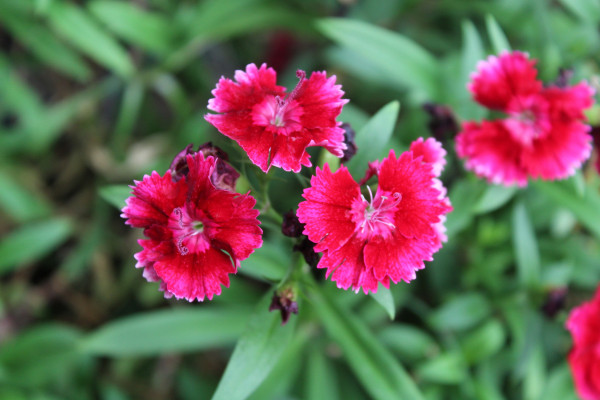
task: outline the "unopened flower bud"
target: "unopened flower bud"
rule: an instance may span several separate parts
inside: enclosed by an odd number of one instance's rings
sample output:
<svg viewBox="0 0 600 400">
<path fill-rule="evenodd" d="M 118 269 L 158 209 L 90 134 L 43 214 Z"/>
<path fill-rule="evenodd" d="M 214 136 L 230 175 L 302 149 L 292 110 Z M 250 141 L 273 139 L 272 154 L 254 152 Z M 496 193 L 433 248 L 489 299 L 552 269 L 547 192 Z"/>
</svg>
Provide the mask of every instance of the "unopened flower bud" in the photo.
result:
<svg viewBox="0 0 600 400">
<path fill-rule="evenodd" d="M 282 228 L 282 232 L 285 236 L 292 237 L 298 237 L 302 234 L 303 228 L 303 224 L 300 223 L 296 215 L 295 211 L 291 210 L 286 213 L 283 216 Z"/>
<path fill-rule="evenodd" d="M 271 304 L 268 311 L 280 310 L 282 321 L 282 325 L 285 325 L 289 320 L 291 313 L 298 314 L 298 305 L 296 301 L 296 292 L 292 285 L 283 288 L 274 292 Z"/>
<path fill-rule="evenodd" d="M 456 135 L 459 129 L 453 112 L 449 107 L 433 103 L 425 103 L 422 108 L 428 113 L 430 118 L 428 123 L 428 127 L 433 137 L 440 141 L 446 137 L 452 138 Z"/>
<path fill-rule="evenodd" d="M 349 123 L 343 123 L 340 127 L 344 129 L 344 142 L 347 148 L 343 152 L 343 157 L 341 158 L 341 162 L 344 163 L 348 162 L 356 153 L 358 149 L 355 142 L 355 132 L 352 128 Z"/>
</svg>

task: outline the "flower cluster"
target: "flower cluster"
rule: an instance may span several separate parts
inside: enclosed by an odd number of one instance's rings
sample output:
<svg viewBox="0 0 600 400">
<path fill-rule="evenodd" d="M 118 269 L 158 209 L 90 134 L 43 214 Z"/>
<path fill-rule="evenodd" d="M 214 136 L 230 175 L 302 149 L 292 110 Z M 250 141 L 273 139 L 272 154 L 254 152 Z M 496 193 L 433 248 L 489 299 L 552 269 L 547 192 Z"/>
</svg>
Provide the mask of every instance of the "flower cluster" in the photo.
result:
<svg viewBox="0 0 600 400">
<path fill-rule="evenodd" d="M 544 86 L 536 77 L 535 61 L 529 59 L 525 53 L 515 52 L 490 57 L 479 63 L 477 72 L 473 74 L 468 88 L 477 102 L 487 108 L 503 112 L 507 115 L 505 119 L 478 122 L 468 121 L 463 124 L 462 130 L 456 138 L 456 149 L 459 156 L 466 159 L 466 168 L 494 183 L 507 185 L 516 184 L 526 186 L 528 177 L 548 180 L 561 179 L 573 174 L 591 154 L 591 138 L 588 125 L 584 124 L 583 110 L 593 105 L 593 89 L 583 82 L 574 86 L 556 85 Z"/>
<path fill-rule="evenodd" d="M 600 286 L 596 292 L 595 297 L 590 301 L 579 306 L 572 310 L 566 324 L 567 328 L 571 333 L 574 342 L 573 347 L 568 357 L 569 362 L 577 390 L 582 399 L 587 400 L 600 400 Z"/>
<path fill-rule="evenodd" d="M 304 190 L 305 201 L 300 203 L 297 214 L 300 221 L 305 224 L 304 232 L 315 244 L 315 251 L 324 252 L 317 268 L 327 268 L 327 275 L 341 288 L 376 292 L 379 281 L 387 288 L 390 282 L 409 281 L 415 278 L 417 270 L 424 268 L 423 261 L 430 261 L 445 239 L 443 228 L 443 217 L 451 208 L 444 189 L 438 178 L 444 165 L 444 151 L 439 143 L 432 139 L 425 141 L 421 139 L 412 145 L 410 150 L 397 157 L 393 149 L 381 163 L 374 163 L 368 174 L 377 175 L 378 185 L 374 196 L 370 186 L 366 186 L 368 200 L 345 166 L 332 173 L 327 163 L 322 170 L 317 168 L 316 175 L 311 180 L 311 187 Z"/>
</svg>

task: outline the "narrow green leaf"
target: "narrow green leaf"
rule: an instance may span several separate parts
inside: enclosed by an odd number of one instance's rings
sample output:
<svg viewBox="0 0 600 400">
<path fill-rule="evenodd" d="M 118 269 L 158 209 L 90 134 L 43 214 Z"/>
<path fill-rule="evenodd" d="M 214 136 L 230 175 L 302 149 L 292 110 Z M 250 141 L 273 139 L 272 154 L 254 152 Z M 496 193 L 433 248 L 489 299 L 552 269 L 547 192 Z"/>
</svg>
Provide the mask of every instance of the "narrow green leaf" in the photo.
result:
<svg viewBox="0 0 600 400">
<path fill-rule="evenodd" d="M 112 140 L 112 147 L 118 158 L 122 158 L 124 156 L 126 145 L 133 132 L 138 115 L 141 108 L 145 89 L 142 83 L 138 80 L 132 80 L 126 87 L 122 99 L 118 118 Z"/>
<path fill-rule="evenodd" d="M 495 319 L 487 322 L 483 325 L 467 336 L 463 343 L 463 354 L 466 361 L 472 364 L 476 364 L 500 351 L 505 341 L 506 336 L 502 324 Z"/>
<path fill-rule="evenodd" d="M 46 221 L 30 223 L 23 225 L 15 231 L 5 236 L 0 242 L 0 274 L 9 272 L 17 268 L 22 264 L 36 260 L 44 256 L 60 245 L 71 235 L 73 228 L 71 221 L 65 218 L 53 218 Z"/>
<path fill-rule="evenodd" d="M 220 309 L 214 307 L 208 308 L 199 308 L 183 307 L 175 309 L 163 310 L 134 315 L 110 322 L 83 338 L 79 344 L 80 350 L 89 354 L 109 356 L 145 356 L 156 355 L 171 352 L 187 352 L 228 345 L 234 342 L 240 335 L 247 321 L 248 309 L 244 307 Z"/>
<path fill-rule="evenodd" d="M 444 353 L 433 359 L 426 361 L 418 367 L 416 373 L 419 378 L 427 382 L 447 384 L 456 384 L 464 380 L 467 375 L 466 367 L 462 357 L 459 353 Z"/>
<path fill-rule="evenodd" d="M 492 44 L 493 49 L 495 54 L 499 54 L 503 51 L 510 51 L 511 49 L 510 45 L 503 31 L 497 22 L 493 15 L 489 14 L 486 17 L 486 24 L 487 32 Z"/>
<path fill-rule="evenodd" d="M 434 57 L 415 42 L 397 33 L 383 29 L 361 21 L 341 18 L 329 18 L 317 21 L 317 28 L 325 35 L 340 45 L 348 47 L 369 61 L 377 65 L 378 69 L 376 73 L 382 73 L 391 84 L 401 88 L 408 88 L 415 92 L 418 99 L 434 99 L 439 89 L 438 84 L 439 76 L 438 65 Z"/>
<path fill-rule="evenodd" d="M 574 214 L 580 223 L 590 230 L 600 240 L 600 196 L 592 190 L 586 190 L 581 197 L 577 194 L 572 186 L 570 187 L 568 182 L 547 182 L 537 181 L 532 183 L 536 189 L 543 193 L 557 204 L 566 208 Z"/>
<path fill-rule="evenodd" d="M 328 361 L 323 352 L 315 348 L 309 355 L 307 368 L 305 369 L 307 374 L 306 385 L 306 400 L 320 400 L 324 399 L 331 400 L 336 400 L 340 398 L 339 392 L 333 366 Z"/>
<path fill-rule="evenodd" d="M 512 186 L 508 187 L 499 185 L 488 185 L 483 194 L 476 203 L 473 208 L 475 214 L 484 214 L 495 210 L 501 207 L 511 200 L 518 189 L 516 186 Z"/>
<path fill-rule="evenodd" d="M 429 316 L 428 321 L 437 331 L 455 330 L 466 330 L 476 325 L 491 313 L 491 307 L 486 297 L 478 293 L 465 293 L 450 300 L 443 303 L 443 305 Z"/>
<path fill-rule="evenodd" d="M 48 16 L 50 24 L 64 39 L 69 41 L 82 52 L 86 54 L 104 66 L 124 77 L 130 76 L 134 71 L 134 67 L 127 53 L 119 44 L 115 39 L 106 32 L 81 8 L 71 3 L 63 2 L 53 2 L 48 12 Z"/>
<path fill-rule="evenodd" d="M 452 186 L 449 191 L 449 196 L 454 210 L 448 214 L 446 225 L 448 238 L 451 238 L 469 225 L 474 215 L 474 209 L 473 204 L 477 202 L 486 187 L 480 180 L 475 181 L 461 180 Z"/>
<path fill-rule="evenodd" d="M 528 214 L 527 210 L 522 202 L 517 202 L 513 210 L 512 219 L 512 224 L 513 232 L 512 236 L 516 262 L 518 270 L 519 279 L 522 285 L 526 287 L 534 287 L 538 285 L 540 280 L 540 257 L 535 233 Z"/>
<path fill-rule="evenodd" d="M 388 347 L 404 359 L 414 360 L 423 359 L 439 351 L 439 347 L 431 336 L 427 333 L 411 325 L 405 325 L 396 323 L 386 327 L 378 334 L 379 339 Z"/>
<path fill-rule="evenodd" d="M 27 19 L 21 16 L 16 16 L 12 13 L 0 1 L 0 19 L 10 32 L 20 41 L 37 57 L 44 63 L 60 71 L 81 81 L 87 80 L 90 77 L 91 71 L 79 55 L 57 39 L 47 28 L 35 21 Z"/>
<path fill-rule="evenodd" d="M 323 291 L 318 288 L 315 283 L 308 287 L 314 305 L 314 309 L 328 333 L 341 348 L 348 363 L 359 380 L 373 399 L 421 400 L 423 397 L 412 379 L 394 357 L 381 344 L 373 334 L 351 313 L 339 305 Z"/>
<path fill-rule="evenodd" d="M 51 213 L 51 208 L 47 201 L 42 197 L 31 192 L 26 188 L 21 185 L 19 181 L 15 180 L 8 171 L 0 170 L 0 206 L 10 218 L 16 221 L 21 222 L 47 216 Z"/>
<path fill-rule="evenodd" d="M 102 198 L 110 204 L 120 210 L 125 206 L 125 200 L 132 195 L 131 194 L 132 189 L 127 185 L 108 185 L 110 186 L 105 186 L 99 189 L 99 193 Z"/>
<path fill-rule="evenodd" d="M 575 15 L 582 21 L 587 23 L 596 24 L 600 19 L 600 3 L 596 0 L 559 0 L 564 7 L 569 10 Z"/>
<path fill-rule="evenodd" d="M 89 3 L 88 7 L 91 13 L 117 35 L 124 39 L 149 51 L 159 54 L 163 54 L 167 52 L 171 49 L 174 30 L 174 26 L 165 18 L 162 15 L 144 10 L 135 4 L 131 3 L 113 0 L 97 0 Z"/>
<path fill-rule="evenodd" d="M 463 21 L 462 26 L 463 38 L 462 61 L 462 74 L 460 87 L 465 88 L 470 80 L 471 73 L 475 70 L 477 63 L 484 58 L 484 51 L 482 41 L 475 27 L 471 21 Z M 467 90 L 462 90 L 458 93 L 461 99 L 459 112 L 462 118 L 467 119 L 478 119 L 482 118 L 485 112 L 482 108 L 478 106 L 476 102 L 472 101 L 470 94 Z"/>
<path fill-rule="evenodd" d="M 355 179 L 360 179 L 364 175 L 368 163 L 380 158 L 389 147 L 389 142 L 395 126 L 400 106 L 399 102 L 393 101 L 380 109 L 356 135 L 356 143 L 358 150 L 356 154 L 346 165 Z"/>
<path fill-rule="evenodd" d="M 214 400 L 239 400 L 247 398 L 267 377 L 292 339 L 297 317 L 292 316 L 286 325 L 281 326 L 281 318 L 279 314 L 268 310 L 271 299 L 271 293 L 267 294 L 258 304 L 234 350 L 224 373 L 212 398 Z"/>
<path fill-rule="evenodd" d="M 242 262 L 239 272 L 259 279 L 264 279 L 274 281 L 279 281 L 284 277 L 292 261 L 287 253 L 283 244 L 271 241 L 265 241 L 262 246 L 255 251 L 250 257 Z"/>
<path fill-rule="evenodd" d="M 385 310 L 388 314 L 392 321 L 395 317 L 395 312 L 396 314 L 394 299 L 390 289 L 386 288 L 381 285 L 380 284 L 376 293 L 370 292 L 371 297 L 379 303 Z"/>
</svg>

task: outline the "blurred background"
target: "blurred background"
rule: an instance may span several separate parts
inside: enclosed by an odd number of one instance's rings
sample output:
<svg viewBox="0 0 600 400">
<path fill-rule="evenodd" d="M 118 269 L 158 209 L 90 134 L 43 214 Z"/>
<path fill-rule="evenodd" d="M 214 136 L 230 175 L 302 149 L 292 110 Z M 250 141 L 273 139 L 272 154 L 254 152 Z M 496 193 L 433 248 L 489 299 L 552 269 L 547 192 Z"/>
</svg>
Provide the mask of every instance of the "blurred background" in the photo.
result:
<svg viewBox="0 0 600 400">
<path fill-rule="evenodd" d="M 0 0 L 0 399 L 206 399 L 212 396 L 252 308 L 285 272 L 292 247 L 275 226 L 265 225 L 265 246 L 245 262 L 228 290 L 211 302 L 192 304 L 164 299 L 156 284 L 146 282 L 134 267 L 140 232 L 125 226 L 119 214 L 130 183 L 155 169 L 163 174 L 175 154 L 190 142 L 197 146 L 209 140 L 228 151 L 234 165 L 242 171 L 248 164 L 244 154 L 204 120 L 207 102 L 220 76 L 230 76 L 250 63 L 266 63 L 277 70 L 280 84 L 293 89 L 296 69 L 334 73 L 350 101 L 340 118 L 360 133 L 371 116 L 391 101 L 400 101 L 400 116 L 393 118 L 383 145 L 401 150 L 417 137 L 430 135 L 426 101 L 449 105 L 458 120 L 483 118 L 487 112 L 473 103 L 465 86 L 478 60 L 507 48 L 524 50 L 537 60 L 542 80 L 553 81 L 562 67 L 573 69 L 573 83 L 582 79 L 598 84 L 600 2 L 593 0 L 386 0 L 209 0 L 205 1 L 133 0 Z M 553 185 L 538 183 L 525 190 L 492 187 L 465 172 L 454 155 L 452 126 L 436 131 L 448 151 L 449 164 L 443 177 L 455 209 L 448 220 L 449 242 L 413 283 L 394 286 L 387 301 L 337 290 L 331 281 L 323 285 L 349 314 L 376 344 L 405 367 L 427 399 L 576 399 L 565 358 L 571 341 L 563 326 L 567 310 L 588 297 L 600 280 L 600 204 L 597 175 L 589 164 L 572 179 Z M 358 399 L 375 397 L 359 368 L 345 357 L 360 344 L 336 336 L 336 328 L 323 323 L 305 302 L 293 337 L 272 372 L 253 395 L 255 399 Z M 282 213 L 297 206 L 304 182 L 278 170 L 271 186 L 271 203 Z M 600 121 L 596 108 L 589 112 L 591 123 Z M 314 164 L 327 156 L 312 150 Z M 373 365 L 387 364 L 374 357 Z"/>
</svg>

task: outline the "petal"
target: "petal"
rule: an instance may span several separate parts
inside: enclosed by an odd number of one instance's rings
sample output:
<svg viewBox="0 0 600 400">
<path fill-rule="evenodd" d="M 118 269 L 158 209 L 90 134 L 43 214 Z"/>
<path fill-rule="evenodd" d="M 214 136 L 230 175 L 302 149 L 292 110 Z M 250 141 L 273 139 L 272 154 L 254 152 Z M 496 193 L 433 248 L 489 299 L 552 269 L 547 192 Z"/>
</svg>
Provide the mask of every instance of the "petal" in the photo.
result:
<svg viewBox="0 0 600 400">
<path fill-rule="evenodd" d="M 227 113 L 245 110 L 250 110 L 257 103 L 261 102 L 266 94 L 270 94 L 283 96 L 285 93 L 285 88 L 276 85 L 276 73 L 272 68 L 268 68 L 265 63 L 258 69 L 255 64 L 250 64 L 246 67 L 246 71 L 237 70 L 235 73 L 235 82 L 227 78 L 222 77 L 219 81 L 216 87 L 212 92 L 214 98 L 209 100 L 208 109 L 221 113 Z"/>
<path fill-rule="evenodd" d="M 522 165 L 533 178 L 541 178 L 547 180 L 562 179 L 572 175 L 591 154 L 592 146 L 592 137 L 588 134 L 590 127 L 577 121 L 566 124 L 562 123 L 557 123 L 553 124 L 552 128 L 546 136 L 534 142 L 530 148 L 525 148 L 522 153 Z"/>
<path fill-rule="evenodd" d="M 593 104 L 594 89 L 585 82 L 582 82 L 577 85 L 565 88 L 553 87 L 544 88 L 541 94 L 549 104 L 550 108 L 549 112 L 552 118 L 565 122 L 569 122 L 573 120 L 585 120 L 584 110 L 591 107 Z"/>
<path fill-rule="evenodd" d="M 521 162 L 522 144 L 514 140 L 501 121 L 483 121 L 481 125 L 474 122 L 467 122 L 463 124 L 463 129 L 456 138 L 456 150 L 459 157 L 466 159 L 466 168 L 473 171 L 479 176 L 485 177 L 491 182 L 497 184 L 526 186 L 527 182 L 527 171 Z"/>
<path fill-rule="evenodd" d="M 433 224 L 440 222 L 440 216 L 450 211 L 450 207 L 441 200 L 441 192 L 434 187 L 434 177 L 431 164 L 424 163 L 420 159 L 413 159 L 412 152 L 405 152 L 397 159 L 392 149 L 387 158 L 383 160 L 380 167 L 378 192 L 398 193 L 402 196 L 394 217 L 395 231 L 408 238 L 435 235 Z"/>
<path fill-rule="evenodd" d="M 374 277 L 372 269 L 367 269 L 363 260 L 363 252 L 364 242 L 354 238 L 346 243 L 344 246 L 334 251 L 326 251 L 317 266 L 319 268 L 327 268 L 326 276 L 337 283 L 338 288 L 347 289 L 351 287 L 356 293 L 361 287 L 366 295 L 369 291 L 376 292 L 379 281 Z M 389 288 L 389 279 L 385 278 L 382 281 L 383 285 Z"/>
<path fill-rule="evenodd" d="M 304 109 L 301 121 L 302 126 L 307 129 L 313 129 L 334 128 L 338 126 L 336 119 L 341 112 L 343 105 L 349 101 L 341 98 L 344 93 L 341 89 L 341 85 L 335 85 L 336 77 L 334 76 L 327 78 L 325 72 L 313 72 L 309 79 L 305 80 L 299 93 L 295 99 Z"/>
<path fill-rule="evenodd" d="M 308 146 L 322 146 L 337 157 L 341 157 L 344 155 L 344 151 L 347 147 L 344 141 L 344 129 L 338 127 L 333 128 L 313 129 L 306 135 L 312 139 Z"/>
<path fill-rule="evenodd" d="M 303 130 L 303 131 L 291 133 L 289 136 L 278 134 L 276 134 L 271 149 L 270 148 L 271 165 L 282 168 L 287 171 L 299 172 L 303 163 L 307 166 L 312 166 L 308 159 L 309 157 L 305 152 L 308 145 L 309 145 L 310 141 L 309 135 Z M 305 153 L 307 157 L 304 157 Z"/>
<path fill-rule="evenodd" d="M 132 192 L 133 196 L 126 199 L 126 206 L 123 208 L 121 216 L 127 219 L 126 224 L 136 227 L 147 228 L 154 224 L 166 224 L 169 216 L 173 209 L 183 204 L 185 200 L 185 196 L 187 189 L 187 185 L 183 179 L 177 182 L 172 181 L 170 171 L 161 177 L 155 170 L 150 176 L 145 175 L 142 181 L 135 181 L 135 185 Z"/>
<path fill-rule="evenodd" d="M 421 137 L 412 142 L 409 150 L 412 151 L 414 158 L 423 157 L 423 161 L 432 165 L 434 175 L 438 177 L 440 176 L 446 163 L 445 157 L 447 153 L 445 149 L 443 149 L 442 144 L 432 137 L 425 140 Z"/>
<path fill-rule="evenodd" d="M 215 159 L 211 156 L 205 159 L 203 153 L 197 153 L 194 155 L 187 155 L 187 162 L 189 170 L 187 178 L 189 189 L 187 197 L 187 203 L 196 204 L 200 202 L 209 195 L 212 191 L 216 190 L 211 182 L 210 178 L 215 168 Z"/>
<path fill-rule="evenodd" d="M 157 274 L 165 283 L 169 292 L 179 299 L 184 298 L 190 301 L 198 300 L 202 302 L 206 296 L 210 300 L 213 296 L 221 294 L 221 285 L 229 286 L 229 274 L 235 272 L 235 268 L 227 255 L 220 251 L 210 248 L 204 253 L 193 253 L 183 256 L 176 253 L 169 257 L 166 257 L 154 264 L 154 268 Z"/>
<path fill-rule="evenodd" d="M 472 74 L 471 81 L 468 85 L 468 89 L 473 95 L 475 100 L 488 108 L 500 110 L 505 110 L 513 96 L 521 95 L 525 96 L 539 92 L 542 87 L 542 83 L 536 79 L 537 71 L 534 66 L 536 60 L 529 60 L 527 54 L 516 51 L 514 52 L 505 52 L 497 56 L 491 56 L 486 60 L 478 63 L 476 72 Z"/>
<path fill-rule="evenodd" d="M 261 127 L 252 127 L 250 130 L 251 134 L 237 140 L 238 144 L 245 150 L 252 162 L 260 168 L 264 172 L 268 172 L 271 165 L 271 149 L 274 144 L 276 134 L 268 131 Z"/>
<path fill-rule="evenodd" d="M 333 174 L 326 163 L 323 169 L 317 168 L 316 175 L 311 178 L 311 187 L 304 189 L 303 197 L 307 200 L 300 203 L 297 213 L 300 222 L 305 224 L 304 232 L 312 242 L 316 243 L 315 251 L 334 250 L 342 246 L 352 235 L 355 229 L 355 223 L 351 222 L 350 212 L 353 201 L 360 196 L 360 190 L 357 184 L 352 178 L 346 167 L 342 167 Z"/>
</svg>

